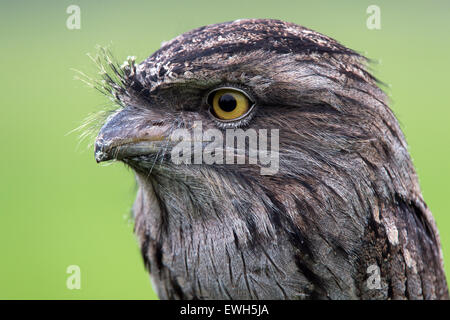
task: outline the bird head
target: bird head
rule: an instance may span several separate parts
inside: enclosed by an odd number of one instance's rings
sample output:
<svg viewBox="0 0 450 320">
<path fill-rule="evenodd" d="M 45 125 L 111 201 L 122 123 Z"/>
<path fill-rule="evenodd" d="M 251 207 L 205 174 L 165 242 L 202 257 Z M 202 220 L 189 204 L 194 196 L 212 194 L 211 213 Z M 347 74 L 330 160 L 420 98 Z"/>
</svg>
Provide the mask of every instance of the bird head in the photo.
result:
<svg viewBox="0 0 450 320">
<path fill-rule="evenodd" d="M 112 96 L 120 107 L 107 119 L 95 142 L 95 155 L 97 162 L 119 159 L 135 171 L 140 188 L 134 209 L 143 216 L 137 229 L 156 238 L 181 238 L 190 230 L 196 234 L 220 234 L 221 238 L 236 242 L 241 246 L 260 246 L 271 242 L 282 233 L 302 253 L 296 263 L 301 265 L 323 247 L 324 240 L 350 256 L 360 241 L 370 217 L 366 213 L 395 190 L 399 193 L 407 193 L 405 185 L 416 186 L 415 178 L 403 136 L 376 80 L 366 69 L 367 60 L 356 52 L 345 47 L 333 39 L 298 25 L 275 20 L 239 20 L 199 28 L 181 35 L 163 44 L 161 48 L 138 65 L 131 57 L 120 67 L 111 63 L 102 83 L 102 89 Z M 199 141 L 202 151 L 207 142 L 198 140 L 194 131 L 200 127 L 203 133 L 210 130 L 225 137 L 227 130 L 257 133 L 257 148 L 262 148 L 261 134 L 267 131 L 267 142 L 275 148 L 273 161 L 278 161 L 268 175 L 261 171 L 271 163 L 251 162 L 250 136 L 240 145 L 216 146 L 215 152 L 239 154 L 246 160 L 238 163 L 195 161 L 195 149 L 191 154 L 190 161 L 173 162 L 173 150 L 179 146 L 175 132 L 189 133 L 192 150 Z M 357 256 L 339 262 L 339 268 L 356 268 L 352 261 Z M 331 265 L 336 261 L 324 255 L 324 265 Z M 397 180 L 388 174 L 397 175 Z"/>
</svg>

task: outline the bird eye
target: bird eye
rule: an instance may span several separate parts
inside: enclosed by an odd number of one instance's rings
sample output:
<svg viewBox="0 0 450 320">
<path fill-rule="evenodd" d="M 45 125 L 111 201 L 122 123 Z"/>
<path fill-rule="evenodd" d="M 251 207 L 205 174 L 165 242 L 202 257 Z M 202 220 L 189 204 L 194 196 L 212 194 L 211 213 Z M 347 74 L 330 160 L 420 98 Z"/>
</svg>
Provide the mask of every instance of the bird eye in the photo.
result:
<svg viewBox="0 0 450 320">
<path fill-rule="evenodd" d="M 210 93 L 208 99 L 208 103 L 212 109 L 211 110 L 212 114 L 216 117 L 222 120 L 235 120 L 247 114 L 252 107 L 252 103 L 246 94 L 238 90 L 230 88 L 216 90 Z"/>
</svg>

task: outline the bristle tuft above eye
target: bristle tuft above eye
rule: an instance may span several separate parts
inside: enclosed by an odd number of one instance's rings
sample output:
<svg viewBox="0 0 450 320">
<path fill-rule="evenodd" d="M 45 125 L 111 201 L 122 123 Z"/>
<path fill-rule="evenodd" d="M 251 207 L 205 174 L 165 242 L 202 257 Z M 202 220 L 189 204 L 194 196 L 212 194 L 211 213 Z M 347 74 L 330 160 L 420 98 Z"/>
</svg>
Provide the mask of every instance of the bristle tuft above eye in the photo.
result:
<svg viewBox="0 0 450 320">
<path fill-rule="evenodd" d="M 96 89 L 103 94 L 107 96 L 114 102 L 123 107 L 123 105 L 121 97 L 129 95 L 129 89 L 133 89 L 137 91 L 142 91 L 142 86 L 136 78 L 136 58 L 133 56 L 129 56 L 121 65 L 111 52 L 109 48 L 98 46 L 98 51 L 95 56 L 88 54 L 88 55 L 95 64 L 98 70 L 100 77 L 99 79 L 87 76 L 83 73 L 78 71 L 78 78 L 90 86 Z"/>
</svg>

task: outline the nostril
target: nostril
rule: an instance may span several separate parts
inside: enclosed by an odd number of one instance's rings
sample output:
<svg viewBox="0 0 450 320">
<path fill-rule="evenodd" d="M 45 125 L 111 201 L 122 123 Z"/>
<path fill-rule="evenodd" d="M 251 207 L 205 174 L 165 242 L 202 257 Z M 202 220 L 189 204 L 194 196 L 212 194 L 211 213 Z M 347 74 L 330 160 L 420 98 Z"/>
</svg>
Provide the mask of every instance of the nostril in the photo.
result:
<svg viewBox="0 0 450 320">
<path fill-rule="evenodd" d="M 164 125 L 164 121 L 158 120 L 153 121 L 151 122 L 153 126 L 162 126 Z"/>
</svg>

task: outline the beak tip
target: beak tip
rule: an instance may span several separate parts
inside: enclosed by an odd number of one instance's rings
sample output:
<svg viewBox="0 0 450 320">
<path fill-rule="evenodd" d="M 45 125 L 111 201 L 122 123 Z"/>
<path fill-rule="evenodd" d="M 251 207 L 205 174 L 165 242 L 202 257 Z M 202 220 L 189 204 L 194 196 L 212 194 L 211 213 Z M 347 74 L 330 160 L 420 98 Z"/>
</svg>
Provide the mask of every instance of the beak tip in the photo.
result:
<svg viewBox="0 0 450 320">
<path fill-rule="evenodd" d="M 98 155 L 100 154 L 95 154 L 95 157 L 96 163 L 100 163 L 102 161 L 101 156 Z"/>
<path fill-rule="evenodd" d="M 99 138 L 95 143 L 94 153 L 96 162 L 98 163 L 109 160 L 109 158 L 110 158 L 108 153 L 103 150 L 105 150 L 105 146 Z"/>
</svg>

